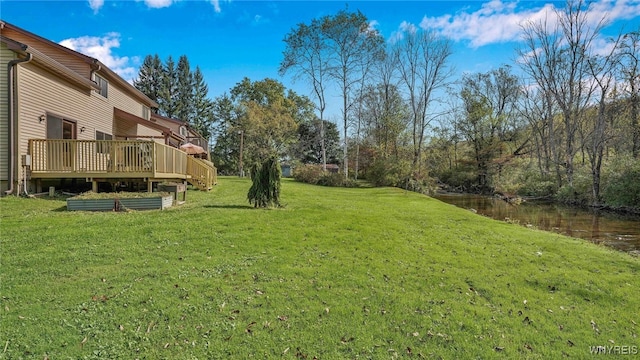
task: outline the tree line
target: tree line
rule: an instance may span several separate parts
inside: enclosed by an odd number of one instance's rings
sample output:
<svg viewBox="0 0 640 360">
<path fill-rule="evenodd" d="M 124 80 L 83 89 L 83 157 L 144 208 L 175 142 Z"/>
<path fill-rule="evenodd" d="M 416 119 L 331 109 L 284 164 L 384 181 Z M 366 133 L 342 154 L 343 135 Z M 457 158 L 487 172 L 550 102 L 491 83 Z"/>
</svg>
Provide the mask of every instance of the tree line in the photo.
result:
<svg viewBox="0 0 640 360">
<path fill-rule="evenodd" d="M 212 129 L 216 121 L 213 112 L 213 102 L 208 96 L 208 86 L 198 65 L 192 72 L 187 55 L 180 56 L 177 65 L 170 55 L 163 64 L 158 54 L 145 56 L 137 77 L 133 82 L 134 86 L 158 104 L 158 108 L 152 110 L 160 115 L 181 120 L 186 122 L 205 138 L 209 139 L 212 135 Z"/>
<path fill-rule="evenodd" d="M 370 26 L 365 15 L 345 10 L 298 25 L 285 36 L 286 45 L 280 70 L 310 84 L 316 109 L 322 118 L 329 89 L 337 87 L 342 99 L 343 151 L 344 175 L 369 178 L 373 183 L 427 190 L 436 182 L 459 190 L 490 193 L 497 192 L 537 196 L 555 196 L 564 201 L 598 205 L 640 205 L 640 165 L 639 161 L 640 127 L 638 120 L 640 77 L 640 28 L 612 38 L 604 45 L 600 43 L 607 20 L 605 14 L 594 24 L 586 2 L 573 0 L 541 19 L 531 20 L 522 24 L 523 41 L 515 51 L 518 61 L 486 72 L 465 74 L 455 79 L 451 61 L 452 41 L 432 31 L 408 25 L 400 36 L 386 41 Z M 625 198 L 618 197 L 620 188 L 627 189 Z"/>
<path fill-rule="evenodd" d="M 523 41 L 515 51 L 518 61 L 486 72 L 466 73 L 457 79 L 451 61 L 452 41 L 434 32 L 409 25 L 393 39 L 384 39 L 361 12 L 345 9 L 296 26 L 284 37 L 285 47 L 279 71 L 282 76 L 288 75 L 309 85 L 311 97 L 298 95 L 273 78 L 254 81 L 245 78 L 227 93 L 206 101 L 206 86 L 198 69 L 190 76 L 186 56 L 174 67 L 168 59 L 164 66 L 156 56 L 146 58 L 135 86 L 158 102 L 160 114 L 186 119 L 203 133 L 212 135 L 212 158 L 222 173 L 237 173 L 242 151 L 245 161 L 254 162 L 274 154 L 284 161 L 320 164 L 341 164 L 344 177 L 369 179 L 373 184 L 398 186 L 424 192 L 438 185 L 465 191 L 515 193 L 532 196 L 555 196 L 563 201 L 599 204 L 640 206 L 640 126 L 638 119 L 640 104 L 640 28 L 611 38 L 605 47 L 598 43 L 607 20 L 604 16 L 593 26 L 587 2 L 573 0 L 543 18 L 522 24 Z M 340 136 L 337 124 L 326 119 L 327 99 L 340 95 Z M 626 189 L 623 197 L 617 189 Z"/>
</svg>

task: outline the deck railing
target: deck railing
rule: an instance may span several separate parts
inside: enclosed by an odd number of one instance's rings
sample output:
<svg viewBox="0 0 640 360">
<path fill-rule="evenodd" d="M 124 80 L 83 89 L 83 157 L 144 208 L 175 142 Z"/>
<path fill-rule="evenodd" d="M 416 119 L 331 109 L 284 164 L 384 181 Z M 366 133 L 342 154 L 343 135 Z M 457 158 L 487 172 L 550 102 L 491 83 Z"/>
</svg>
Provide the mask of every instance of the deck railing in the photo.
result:
<svg viewBox="0 0 640 360">
<path fill-rule="evenodd" d="M 187 173 L 191 176 L 188 180 L 191 184 L 197 187 L 201 190 L 205 190 L 206 191 L 211 189 L 213 185 L 217 184 L 217 170 L 213 164 L 207 161 L 199 159 L 189 156 L 187 163 Z"/>
<path fill-rule="evenodd" d="M 123 140 L 85 140 L 31 139 L 29 143 L 29 152 L 32 158 L 31 168 L 32 174 L 49 173 L 76 175 L 95 174 L 136 174 L 142 176 L 153 177 L 159 174 L 187 174 L 187 154 L 180 150 L 169 146 L 151 141 Z"/>
</svg>

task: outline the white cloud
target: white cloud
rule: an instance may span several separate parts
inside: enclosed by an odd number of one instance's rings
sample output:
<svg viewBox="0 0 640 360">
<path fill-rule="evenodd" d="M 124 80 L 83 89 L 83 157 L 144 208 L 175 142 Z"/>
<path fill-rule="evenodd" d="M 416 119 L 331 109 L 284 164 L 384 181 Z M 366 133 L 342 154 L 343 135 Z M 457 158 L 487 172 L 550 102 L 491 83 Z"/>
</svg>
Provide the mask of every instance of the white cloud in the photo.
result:
<svg viewBox="0 0 640 360">
<path fill-rule="evenodd" d="M 392 44 L 393 44 L 403 39 L 405 33 L 409 33 L 413 34 L 417 32 L 418 28 L 413 24 L 406 21 L 404 21 L 399 25 L 398 29 L 391 34 L 388 41 Z"/>
<path fill-rule="evenodd" d="M 480 9 L 473 12 L 462 11 L 454 15 L 448 14 L 437 17 L 424 17 L 419 26 L 424 29 L 432 29 L 447 37 L 457 41 L 469 41 L 471 47 L 477 48 L 485 45 L 518 40 L 521 34 L 521 25 L 527 21 L 537 22 L 548 17 L 551 26 L 555 25 L 555 16 L 550 16 L 558 9 L 553 4 L 549 3 L 540 8 L 522 9 L 518 8 L 518 2 L 510 2 L 499 0 L 492 0 L 483 4 Z M 609 21 L 628 19 L 640 16 L 640 0 L 599 0 L 592 3 L 588 6 L 587 17 L 591 26 L 596 25 L 605 15 Z"/>
<path fill-rule="evenodd" d="M 588 17 L 591 25 L 597 24 L 602 18 L 604 16 L 610 21 L 631 19 L 640 16 L 640 1 L 636 0 L 620 0 L 616 1 L 608 0 L 601 0 L 601 1 L 590 3 L 588 10 Z"/>
<path fill-rule="evenodd" d="M 221 12 L 220 3 L 219 5 L 219 0 L 210 0 L 210 1 L 213 6 L 216 13 L 220 13 Z"/>
<path fill-rule="evenodd" d="M 104 5 L 104 0 L 88 0 L 89 5 L 92 10 L 96 13 L 98 12 L 100 8 Z"/>
<path fill-rule="evenodd" d="M 173 0 L 144 0 L 144 3 L 150 8 L 163 8 L 171 6 L 173 2 Z"/>
<path fill-rule="evenodd" d="M 120 35 L 117 33 L 109 33 L 102 37 L 85 36 L 76 38 L 65 39 L 59 44 L 86 55 L 97 59 L 126 80 L 132 80 L 137 74 L 136 70 L 132 65 L 133 60 L 128 57 L 120 57 L 113 53 L 113 50 L 120 47 Z"/>
<path fill-rule="evenodd" d="M 156 9 L 169 7 L 177 2 L 182 0 L 134 0 L 137 1 L 143 1 L 148 8 L 152 8 Z M 97 14 L 104 5 L 105 0 L 87 0 L 91 9 Z M 221 13 L 220 0 L 207 0 L 213 6 L 216 13 Z M 232 0 L 227 0 L 225 1 L 229 2 Z"/>
</svg>

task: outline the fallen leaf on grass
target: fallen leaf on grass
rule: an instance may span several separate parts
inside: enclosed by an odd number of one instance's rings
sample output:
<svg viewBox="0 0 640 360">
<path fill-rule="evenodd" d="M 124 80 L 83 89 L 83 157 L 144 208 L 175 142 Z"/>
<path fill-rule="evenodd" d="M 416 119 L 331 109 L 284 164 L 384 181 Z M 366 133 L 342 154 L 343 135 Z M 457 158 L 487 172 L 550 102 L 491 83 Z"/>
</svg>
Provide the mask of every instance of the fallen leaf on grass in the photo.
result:
<svg viewBox="0 0 640 360">
<path fill-rule="evenodd" d="M 278 316 L 278 320 L 283 321 L 287 321 L 288 317 L 283 315 L 279 315 L 281 316 Z"/>
<path fill-rule="evenodd" d="M 255 321 L 250 323 L 249 323 L 246 328 L 245 331 L 250 334 L 252 333 L 251 327 L 252 327 L 257 324 L 256 323 Z"/>
<path fill-rule="evenodd" d="M 347 338 L 346 336 L 343 336 L 340 341 L 341 341 L 342 344 L 345 344 L 354 340 L 354 338 L 352 337 Z"/>
</svg>

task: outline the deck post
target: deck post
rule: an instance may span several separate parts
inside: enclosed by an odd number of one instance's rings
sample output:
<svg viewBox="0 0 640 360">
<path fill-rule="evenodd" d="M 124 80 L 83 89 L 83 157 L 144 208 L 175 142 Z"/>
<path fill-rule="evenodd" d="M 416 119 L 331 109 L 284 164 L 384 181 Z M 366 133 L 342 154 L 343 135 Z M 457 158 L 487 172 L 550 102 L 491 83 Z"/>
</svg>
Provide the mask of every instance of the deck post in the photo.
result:
<svg viewBox="0 0 640 360">
<path fill-rule="evenodd" d="M 92 179 L 92 192 L 97 193 L 98 193 L 98 182 L 96 180 Z"/>
</svg>

